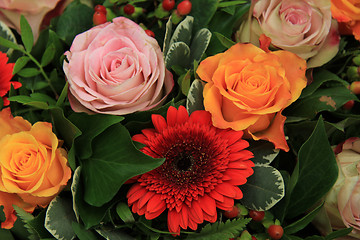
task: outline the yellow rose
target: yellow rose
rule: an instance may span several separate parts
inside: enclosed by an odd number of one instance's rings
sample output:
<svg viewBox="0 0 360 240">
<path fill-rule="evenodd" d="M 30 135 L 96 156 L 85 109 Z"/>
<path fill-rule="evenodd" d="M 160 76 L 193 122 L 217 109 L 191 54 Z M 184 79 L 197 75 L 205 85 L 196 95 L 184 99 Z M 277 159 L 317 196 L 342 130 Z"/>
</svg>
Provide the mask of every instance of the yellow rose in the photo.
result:
<svg viewBox="0 0 360 240">
<path fill-rule="evenodd" d="M 67 164 L 67 154 L 65 150 L 59 147 L 59 141 L 56 136 L 52 131 L 52 124 L 45 122 L 37 122 L 33 126 L 27 121 L 20 117 L 13 118 L 9 109 L 8 107 L 0 112 L 0 205 L 4 205 L 4 211 L 7 215 L 2 227 L 11 228 L 16 218 L 13 214 L 12 204 L 17 205 L 27 211 L 32 212 L 36 206 L 46 207 L 50 202 L 64 187 L 71 176 L 71 170 Z"/>
<path fill-rule="evenodd" d="M 274 143 L 275 147 L 287 151 L 289 148 L 286 142 L 283 128 L 286 117 L 281 114 L 282 110 L 288 106 L 300 96 L 302 90 L 306 85 L 306 78 L 305 76 L 306 64 L 305 60 L 290 52 L 284 51 L 277 51 L 271 52 L 265 49 L 265 51 L 251 44 L 244 44 L 238 43 L 230 48 L 225 52 L 207 58 L 201 62 L 197 70 L 199 77 L 206 82 L 203 93 L 205 110 L 210 111 L 214 126 L 222 129 L 231 128 L 237 131 L 244 130 L 246 134 L 256 140 L 263 139 Z M 266 42 L 268 39 L 261 39 Z"/>
</svg>

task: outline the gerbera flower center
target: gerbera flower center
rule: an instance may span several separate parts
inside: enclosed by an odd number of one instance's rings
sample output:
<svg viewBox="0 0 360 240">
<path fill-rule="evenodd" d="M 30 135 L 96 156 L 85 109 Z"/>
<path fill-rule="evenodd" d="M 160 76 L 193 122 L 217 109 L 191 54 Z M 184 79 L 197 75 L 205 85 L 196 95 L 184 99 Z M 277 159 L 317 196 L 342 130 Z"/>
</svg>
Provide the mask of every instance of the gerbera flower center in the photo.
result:
<svg viewBox="0 0 360 240">
<path fill-rule="evenodd" d="M 179 153 L 174 160 L 174 164 L 175 168 L 176 168 L 180 171 L 186 171 L 191 170 L 191 168 L 193 164 L 194 159 L 192 155 L 187 153 Z"/>
</svg>

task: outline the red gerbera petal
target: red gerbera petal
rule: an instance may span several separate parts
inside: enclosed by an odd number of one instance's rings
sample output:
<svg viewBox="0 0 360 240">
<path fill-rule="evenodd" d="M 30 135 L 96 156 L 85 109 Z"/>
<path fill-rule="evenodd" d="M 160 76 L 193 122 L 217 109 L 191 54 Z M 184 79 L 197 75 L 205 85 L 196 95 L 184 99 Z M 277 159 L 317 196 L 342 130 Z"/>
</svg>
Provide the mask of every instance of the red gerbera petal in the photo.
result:
<svg viewBox="0 0 360 240">
<path fill-rule="evenodd" d="M 135 184 L 131 187 L 127 195 L 129 206 L 132 206 L 132 211 L 141 215 L 145 214 L 145 218 L 152 219 L 158 216 L 167 209 L 168 227 L 170 232 L 180 234 L 180 228 L 196 230 L 197 226 L 205 221 L 215 222 L 217 218 L 217 208 L 224 210 L 230 210 L 234 203 L 234 199 L 241 199 L 243 194 L 237 186 L 245 183 L 247 178 L 252 174 L 254 163 L 250 160 L 253 156 L 251 152 L 245 149 L 249 145 L 242 137 L 243 133 L 228 129 L 218 129 L 212 125 L 210 113 L 203 111 L 196 111 L 189 116 L 185 108 L 181 106 L 177 109 L 169 106 L 166 119 L 159 115 L 152 115 L 154 129 L 148 129 L 142 130 L 142 134 L 134 135 L 133 140 L 147 145 L 140 150 L 154 158 L 166 158 L 165 162 L 159 167 L 138 177 Z"/>
<path fill-rule="evenodd" d="M 5 106 L 10 104 L 9 103 L 9 102 L 5 96 L 9 91 L 11 87 L 12 84 L 14 88 L 15 89 L 21 87 L 21 83 L 17 82 L 12 82 L 10 81 L 13 76 L 13 71 L 14 63 L 8 63 L 8 58 L 6 54 L 2 52 L 0 52 L 0 95 L 3 99 L 4 103 Z"/>
</svg>

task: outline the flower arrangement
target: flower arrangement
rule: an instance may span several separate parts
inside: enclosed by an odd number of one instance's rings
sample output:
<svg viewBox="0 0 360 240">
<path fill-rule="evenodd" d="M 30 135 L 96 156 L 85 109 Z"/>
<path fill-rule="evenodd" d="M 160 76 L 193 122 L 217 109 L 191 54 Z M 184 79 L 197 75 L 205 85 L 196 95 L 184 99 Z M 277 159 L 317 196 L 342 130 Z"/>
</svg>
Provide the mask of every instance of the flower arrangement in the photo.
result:
<svg viewBox="0 0 360 240">
<path fill-rule="evenodd" d="M 359 171 L 360 80 L 359 1 L 336 0 L 252 0 L 151 0 L 13 0 L 0 2 L 0 239 L 108 239 L 212 239 L 216 240 L 287 239 L 339 239 L 360 238 Z"/>
</svg>

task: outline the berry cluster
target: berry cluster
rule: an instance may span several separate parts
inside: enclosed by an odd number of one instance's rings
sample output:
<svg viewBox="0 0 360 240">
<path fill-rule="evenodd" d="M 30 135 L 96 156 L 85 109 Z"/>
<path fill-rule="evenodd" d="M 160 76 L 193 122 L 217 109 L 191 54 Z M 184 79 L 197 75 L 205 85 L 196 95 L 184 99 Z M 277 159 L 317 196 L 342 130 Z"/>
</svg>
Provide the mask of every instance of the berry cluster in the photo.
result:
<svg viewBox="0 0 360 240">
<path fill-rule="evenodd" d="M 270 212 L 266 211 L 258 211 L 246 208 L 239 204 L 235 204 L 231 210 L 227 211 L 223 211 L 223 216 L 230 219 L 233 218 L 239 218 L 250 217 L 254 223 L 259 224 L 257 225 L 262 225 L 262 229 L 266 232 L 261 234 L 267 234 L 272 240 L 278 240 L 283 237 L 284 231 L 277 218 L 274 222 L 274 218 Z M 237 238 L 233 238 L 233 240 L 240 239 L 253 240 L 257 240 L 256 236 L 260 233 L 255 231 L 252 235 L 248 230 L 244 230 L 241 235 L 241 236 Z"/>
</svg>

